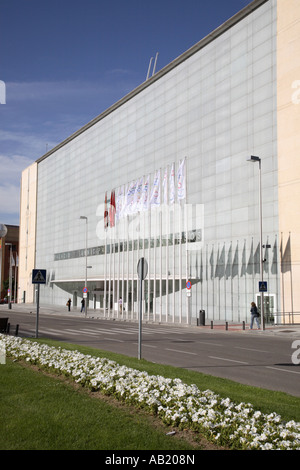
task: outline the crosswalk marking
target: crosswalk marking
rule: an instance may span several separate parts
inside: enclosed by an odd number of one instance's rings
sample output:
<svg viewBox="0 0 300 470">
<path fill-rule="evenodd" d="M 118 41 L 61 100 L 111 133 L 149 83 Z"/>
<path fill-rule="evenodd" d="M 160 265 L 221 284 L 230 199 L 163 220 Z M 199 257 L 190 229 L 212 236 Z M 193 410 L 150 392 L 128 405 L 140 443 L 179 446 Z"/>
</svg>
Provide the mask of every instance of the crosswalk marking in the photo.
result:
<svg viewBox="0 0 300 470">
<path fill-rule="evenodd" d="M 92 328 L 85 327 L 81 328 L 67 328 L 63 329 L 45 328 L 38 330 L 44 334 L 50 334 L 56 336 L 60 336 L 65 333 L 65 334 L 77 336 L 83 334 L 92 336 L 103 336 L 101 335 L 114 336 L 119 335 L 134 336 L 138 335 L 138 325 L 124 325 L 124 328 L 117 326 L 108 327 L 108 328 L 99 325 L 98 327 Z M 186 329 L 178 328 L 171 328 L 163 327 L 157 328 L 145 325 L 142 325 L 142 332 L 143 336 L 160 335 L 178 335 L 184 333 Z"/>
</svg>

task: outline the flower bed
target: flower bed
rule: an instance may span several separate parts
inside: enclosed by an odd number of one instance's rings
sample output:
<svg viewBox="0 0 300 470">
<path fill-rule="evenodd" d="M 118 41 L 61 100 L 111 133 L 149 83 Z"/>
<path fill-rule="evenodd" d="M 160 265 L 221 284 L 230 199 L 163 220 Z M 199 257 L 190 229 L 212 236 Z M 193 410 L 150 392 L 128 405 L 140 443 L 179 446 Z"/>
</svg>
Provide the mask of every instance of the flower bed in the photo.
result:
<svg viewBox="0 0 300 470">
<path fill-rule="evenodd" d="M 119 399 L 152 412 L 161 418 L 168 425 L 191 429 L 200 433 L 217 444 L 236 449 L 286 449 L 291 450 L 300 449 L 300 424 L 293 421 L 283 422 L 280 416 L 274 413 L 268 415 L 255 410 L 251 404 L 243 403 L 237 404 L 228 399 L 224 399 L 209 390 L 201 391 L 194 385 L 187 385 L 179 379 L 171 379 L 160 376 L 151 376 L 143 372 L 119 365 L 113 361 L 59 348 L 52 347 L 12 336 L 0 335 L 0 340 L 4 341 L 6 353 L 17 360 L 24 360 L 31 364 L 35 364 L 46 370 L 71 377 L 77 382 L 93 390 L 113 395 Z"/>
</svg>

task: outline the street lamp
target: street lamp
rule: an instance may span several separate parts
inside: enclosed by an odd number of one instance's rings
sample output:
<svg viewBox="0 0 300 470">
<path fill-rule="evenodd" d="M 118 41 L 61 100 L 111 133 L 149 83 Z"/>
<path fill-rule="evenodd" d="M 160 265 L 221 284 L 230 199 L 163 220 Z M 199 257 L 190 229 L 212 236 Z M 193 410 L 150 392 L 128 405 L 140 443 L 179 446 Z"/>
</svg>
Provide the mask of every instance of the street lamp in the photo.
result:
<svg viewBox="0 0 300 470">
<path fill-rule="evenodd" d="M 88 218 L 85 216 L 80 216 L 80 219 L 82 219 L 86 221 L 86 226 L 85 243 L 85 288 L 87 288 L 87 242 L 88 224 Z M 87 297 L 86 297 L 84 305 L 85 305 L 85 316 L 87 316 Z M 86 294 L 87 296 L 87 293 Z"/>
<path fill-rule="evenodd" d="M 5 243 L 6 246 L 10 246 L 9 261 L 9 284 L 8 301 L 8 308 L 11 309 L 12 307 L 11 303 L 12 289 L 12 251 L 12 243 Z"/>
<path fill-rule="evenodd" d="M 3 240 L 7 234 L 7 227 L 3 224 L 1 222 L 0 227 L 0 299 L 1 301 L 2 285 L 2 268 L 3 260 L 2 256 L 3 248 Z"/>
<path fill-rule="evenodd" d="M 263 254 L 262 233 L 262 195 L 261 174 L 261 158 L 257 156 L 252 156 L 246 161 L 249 161 L 255 163 L 259 162 L 259 211 L 260 233 L 260 264 L 261 280 L 263 283 Z M 264 293 L 265 292 L 261 291 L 261 329 L 265 330 L 264 311 Z"/>
</svg>

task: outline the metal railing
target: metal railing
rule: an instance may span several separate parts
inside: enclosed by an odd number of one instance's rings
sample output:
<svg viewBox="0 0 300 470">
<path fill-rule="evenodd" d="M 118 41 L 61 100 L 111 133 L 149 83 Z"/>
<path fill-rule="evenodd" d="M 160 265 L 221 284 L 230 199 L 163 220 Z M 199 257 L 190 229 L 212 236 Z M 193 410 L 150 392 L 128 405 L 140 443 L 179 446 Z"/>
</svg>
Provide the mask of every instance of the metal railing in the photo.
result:
<svg viewBox="0 0 300 470">
<path fill-rule="evenodd" d="M 293 325 L 300 324 L 300 312 L 275 312 L 271 314 L 268 314 L 266 320 L 268 323 L 272 323 L 282 325 Z"/>
</svg>

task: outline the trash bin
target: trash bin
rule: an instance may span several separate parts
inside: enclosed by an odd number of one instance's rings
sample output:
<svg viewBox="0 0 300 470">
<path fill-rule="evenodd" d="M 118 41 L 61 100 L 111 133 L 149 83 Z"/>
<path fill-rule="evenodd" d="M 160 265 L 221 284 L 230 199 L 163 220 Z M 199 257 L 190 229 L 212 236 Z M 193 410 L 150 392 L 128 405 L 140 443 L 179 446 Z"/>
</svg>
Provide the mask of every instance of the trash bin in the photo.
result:
<svg viewBox="0 0 300 470">
<path fill-rule="evenodd" d="M 199 319 L 198 317 L 197 322 L 198 326 L 205 326 L 205 310 L 200 310 L 199 313 Z"/>
</svg>

